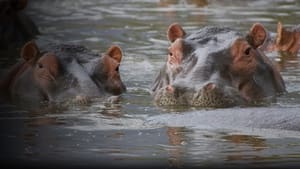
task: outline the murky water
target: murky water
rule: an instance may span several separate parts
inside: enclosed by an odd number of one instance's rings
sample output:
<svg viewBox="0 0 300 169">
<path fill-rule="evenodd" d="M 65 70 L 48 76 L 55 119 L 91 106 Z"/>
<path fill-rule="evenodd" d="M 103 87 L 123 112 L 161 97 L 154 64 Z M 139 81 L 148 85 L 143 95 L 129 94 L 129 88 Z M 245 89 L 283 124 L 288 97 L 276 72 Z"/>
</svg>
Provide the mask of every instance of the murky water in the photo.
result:
<svg viewBox="0 0 300 169">
<path fill-rule="evenodd" d="M 295 124 L 286 130 L 282 130 L 278 124 L 284 124 L 278 117 L 274 123 L 275 129 L 271 127 L 262 128 L 255 126 L 251 126 L 252 112 L 261 112 L 273 117 L 272 112 L 279 113 L 291 112 L 291 121 L 299 122 L 300 98 L 300 66 L 299 57 L 290 59 L 281 59 L 276 52 L 268 54 L 271 59 L 276 60 L 287 86 L 288 94 L 280 97 L 276 103 L 265 107 L 253 108 L 237 108 L 210 110 L 197 110 L 190 108 L 167 109 L 156 107 L 153 103 L 148 91 L 149 86 L 166 58 L 168 43 L 166 36 L 166 28 L 173 22 L 181 23 L 187 32 L 192 32 L 206 25 L 223 25 L 235 28 L 246 33 L 254 22 L 262 22 L 270 31 L 275 32 L 278 20 L 282 21 L 284 25 L 289 26 L 297 24 L 300 19 L 300 3 L 295 0 L 253 1 L 237 0 L 233 1 L 175 0 L 128 0 L 124 1 L 112 0 L 31 0 L 26 11 L 38 26 L 42 34 L 37 39 L 38 43 L 59 42 L 81 44 L 94 51 L 102 53 L 112 44 L 116 44 L 122 47 L 124 56 L 120 70 L 122 78 L 128 88 L 119 104 L 104 103 L 96 100 L 89 106 L 73 106 L 65 110 L 53 110 L 45 112 L 30 112 L 18 109 L 9 105 L 3 105 L 0 119 L 1 129 L 1 159 L 12 164 L 44 165 L 53 164 L 72 166 L 107 166 L 111 167 L 146 166 L 173 167 L 200 166 L 238 167 L 247 165 L 256 167 L 291 166 L 300 165 L 300 124 Z M 1 72 L 7 69 L 10 65 L 3 60 Z M 237 118 L 225 115 L 233 111 L 238 115 Z M 266 120 L 256 125 L 261 126 L 269 122 L 266 116 Z M 239 118 L 241 113 L 246 113 L 245 118 Z M 225 113 L 223 121 L 219 117 Z"/>
</svg>

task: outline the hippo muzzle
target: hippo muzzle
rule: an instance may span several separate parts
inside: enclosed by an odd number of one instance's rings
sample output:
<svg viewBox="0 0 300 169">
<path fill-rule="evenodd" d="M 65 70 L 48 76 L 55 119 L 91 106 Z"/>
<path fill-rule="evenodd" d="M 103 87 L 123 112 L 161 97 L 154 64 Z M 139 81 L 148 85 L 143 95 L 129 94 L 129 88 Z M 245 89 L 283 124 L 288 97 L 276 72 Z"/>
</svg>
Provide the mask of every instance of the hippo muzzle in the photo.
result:
<svg viewBox="0 0 300 169">
<path fill-rule="evenodd" d="M 187 87 L 172 86 L 170 85 L 166 87 L 159 90 L 155 97 L 155 103 L 160 106 L 176 106 L 181 105 L 197 107 L 204 107 L 221 108 L 235 106 L 242 104 L 244 100 L 239 94 L 238 90 L 232 87 L 228 86 L 224 86 L 212 82 L 208 82 L 200 88 L 196 89 L 187 88 Z"/>
</svg>

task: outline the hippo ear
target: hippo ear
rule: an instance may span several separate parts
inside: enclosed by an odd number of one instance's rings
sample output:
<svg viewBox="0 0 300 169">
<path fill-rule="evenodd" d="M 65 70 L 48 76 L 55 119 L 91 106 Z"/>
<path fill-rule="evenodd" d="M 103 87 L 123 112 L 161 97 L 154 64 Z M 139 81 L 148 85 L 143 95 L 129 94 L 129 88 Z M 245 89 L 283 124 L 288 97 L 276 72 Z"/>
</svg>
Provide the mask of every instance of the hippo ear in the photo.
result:
<svg viewBox="0 0 300 169">
<path fill-rule="evenodd" d="M 177 23 L 174 23 L 170 25 L 167 32 L 168 39 L 170 42 L 174 42 L 177 38 L 183 38 L 186 34 L 182 27 Z"/>
<path fill-rule="evenodd" d="M 119 63 L 121 62 L 122 56 L 122 51 L 120 47 L 115 45 L 111 46 L 107 51 L 106 54 L 117 61 Z"/>
<path fill-rule="evenodd" d="M 248 34 L 250 42 L 249 43 L 255 48 L 256 48 L 262 45 L 265 41 L 267 37 L 267 31 L 263 25 L 259 23 L 255 23 L 251 28 L 249 34 Z"/>
<path fill-rule="evenodd" d="M 39 50 L 35 42 L 33 40 L 28 42 L 22 47 L 21 52 L 21 57 L 26 61 L 28 61 L 34 58 L 38 57 L 39 53 Z"/>
</svg>

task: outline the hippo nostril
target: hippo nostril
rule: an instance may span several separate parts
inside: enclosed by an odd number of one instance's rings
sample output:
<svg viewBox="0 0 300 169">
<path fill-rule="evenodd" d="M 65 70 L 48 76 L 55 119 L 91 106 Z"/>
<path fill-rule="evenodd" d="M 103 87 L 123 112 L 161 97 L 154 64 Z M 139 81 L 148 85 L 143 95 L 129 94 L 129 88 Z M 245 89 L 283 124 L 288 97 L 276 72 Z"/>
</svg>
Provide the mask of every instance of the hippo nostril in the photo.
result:
<svg viewBox="0 0 300 169">
<path fill-rule="evenodd" d="M 174 90 L 173 86 L 169 85 L 166 87 L 166 91 L 170 93 L 173 93 L 174 91 Z"/>
</svg>

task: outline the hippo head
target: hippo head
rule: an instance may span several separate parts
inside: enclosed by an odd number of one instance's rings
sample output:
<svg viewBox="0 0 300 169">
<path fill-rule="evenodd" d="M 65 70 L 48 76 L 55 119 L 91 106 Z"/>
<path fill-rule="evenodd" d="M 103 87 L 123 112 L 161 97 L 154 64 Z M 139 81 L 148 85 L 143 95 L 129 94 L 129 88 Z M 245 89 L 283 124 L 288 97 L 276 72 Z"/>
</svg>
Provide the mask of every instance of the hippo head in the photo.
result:
<svg viewBox="0 0 300 169">
<path fill-rule="evenodd" d="M 121 80 L 119 72 L 119 68 L 122 56 L 121 48 L 113 46 L 101 57 L 96 57 L 96 53 L 88 52 L 84 47 L 76 45 L 48 45 L 47 52 L 41 53 L 33 40 L 24 45 L 21 52 L 22 60 L 14 65 L 5 77 L 5 78 L 0 81 L 0 89 L 2 90 L 10 89 L 6 92 L 1 93 L 1 100 L 5 100 L 10 98 L 13 103 L 27 102 L 31 105 L 36 106 L 42 101 L 47 101 L 59 103 L 67 101 L 67 103 L 70 101 L 81 104 L 85 104 L 89 102 L 90 98 L 103 96 L 107 92 L 114 95 L 119 95 L 127 89 Z"/>
<path fill-rule="evenodd" d="M 34 80 L 42 90 L 49 101 L 50 100 L 52 99 L 50 97 L 52 92 L 54 90 L 57 85 L 57 78 L 59 77 L 60 73 L 60 65 L 57 57 L 52 53 L 44 53 L 37 61 L 33 69 L 33 74 Z"/>
<path fill-rule="evenodd" d="M 22 63 L 18 67 L 16 72 L 15 70 L 14 76 L 11 80 L 9 89 L 10 89 L 11 96 L 12 100 L 16 101 L 23 101 L 25 100 L 33 102 L 38 102 L 42 101 L 51 100 L 52 96 L 51 94 L 55 89 L 57 85 L 57 80 L 61 72 L 61 69 L 58 58 L 52 53 L 41 54 L 34 41 L 30 41 L 24 45 L 21 51 L 21 56 L 23 60 Z"/>
<path fill-rule="evenodd" d="M 249 33 L 247 39 L 238 32 L 232 29 L 223 27 L 205 27 L 188 36 L 179 24 L 176 23 L 169 26 L 167 33 L 168 38 L 171 43 L 166 63 L 162 68 L 153 85 L 152 90 L 156 103 L 163 105 L 181 104 L 205 107 L 225 107 L 242 103 L 240 101 L 248 102 L 274 95 L 278 92 L 284 91 L 284 85 L 281 77 L 278 71 L 273 67 L 271 63 L 257 48 L 265 41 L 259 36 L 254 36 L 255 32 Z"/>
<path fill-rule="evenodd" d="M 80 45 L 72 44 L 64 44 L 50 43 L 43 47 L 42 48 L 46 51 L 54 52 L 60 59 L 66 72 L 70 72 L 72 74 L 77 77 L 78 80 L 82 79 L 82 82 L 89 82 L 92 80 L 98 91 L 102 95 L 106 94 L 113 95 L 119 95 L 126 91 L 126 87 L 122 81 L 120 75 L 119 69 L 123 55 L 120 46 L 113 45 L 104 53 L 99 55 L 99 54 L 90 51 L 85 47 Z M 81 74 L 88 73 L 88 76 L 84 75 L 80 75 L 80 71 Z M 87 88 L 95 88 L 91 86 Z M 83 86 L 89 86 L 88 84 Z"/>
<path fill-rule="evenodd" d="M 89 72 L 85 69 L 71 53 L 64 51 L 55 51 L 55 50 L 41 54 L 37 46 L 33 41 L 26 43 L 22 49 L 21 55 L 23 59 L 23 63 L 17 65 L 9 75 L 14 78 L 8 78 L 8 82 L 10 90 L 10 94 L 13 102 L 21 102 L 26 101 L 39 104 L 42 101 L 58 102 L 73 101 L 77 103 L 86 103 L 90 98 L 102 96 L 96 84 L 90 76 Z"/>
<path fill-rule="evenodd" d="M 122 52 L 120 47 L 113 45 L 104 53 L 100 59 L 95 61 L 94 64 L 93 68 L 90 72 L 90 75 L 99 88 L 101 88 L 105 91 L 113 95 L 119 95 L 127 90 L 121 79 L 120 75 L 119 68 L 122 58 Z"/>
</svg>

